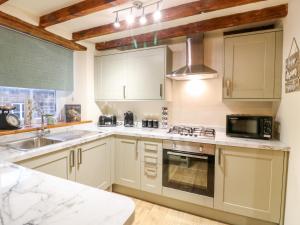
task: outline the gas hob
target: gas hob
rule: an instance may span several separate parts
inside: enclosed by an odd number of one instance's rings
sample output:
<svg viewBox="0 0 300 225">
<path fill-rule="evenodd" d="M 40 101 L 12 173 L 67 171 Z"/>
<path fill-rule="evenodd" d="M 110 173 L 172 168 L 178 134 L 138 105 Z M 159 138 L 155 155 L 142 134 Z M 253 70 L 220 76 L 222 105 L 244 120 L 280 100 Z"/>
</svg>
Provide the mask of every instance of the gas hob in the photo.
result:
<svg viewBox="0 0 300 225">
<path fill-rule="evenodd" d="M 184 136 L 197 137 L 201 138 L 205 138 L 214 139 L 215 137 L 215 130 L 211 128 L 202 127 L 198 127 L 180 126 L 174 126 L 170 128 L 168 132 L 170 134 L 178 134 Z"/>
</svg>

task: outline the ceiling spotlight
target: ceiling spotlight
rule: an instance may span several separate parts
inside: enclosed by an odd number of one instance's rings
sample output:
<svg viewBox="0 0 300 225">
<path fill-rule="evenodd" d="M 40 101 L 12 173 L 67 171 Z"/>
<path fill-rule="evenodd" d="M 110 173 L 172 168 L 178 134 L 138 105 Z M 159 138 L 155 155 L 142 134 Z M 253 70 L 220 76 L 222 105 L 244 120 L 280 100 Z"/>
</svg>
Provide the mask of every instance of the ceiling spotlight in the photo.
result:
<svg viewBox="0 0 300 225">
<path fill-rule="evenodd" d="M 153 17 L 155 21 L 159 21 L 160 20 L 162 15 L 161 16 L 161 12 L 159 8 L 159 2 L 157 2 L 157 6 L 156 10 L 153 14 Z"/>
<path fill-rule="evenodd" d="M 143 7 L 143 11 L 142 15 L 139 20 L 140 24 L 141 25 L 145 25 L 147 23 L 147 19 L 144 12 L 144 8 Z"/>
<path fill-rule="evenodd" d="M 114 25 L 115 28 L 119 28 L 120 26 L 119 18 L 118 13 L 119 12 L 116 12 L 116 16 L 115 20 Z"/>
<path fill-rule="evenodd" d="M 127 16 L 126 20 L 128 25 L 132 25 L 134 22 L 135 18 L 132 11 L 133 11 L 132 8 L 131 8 L 130 12 Z"/>
</svg>

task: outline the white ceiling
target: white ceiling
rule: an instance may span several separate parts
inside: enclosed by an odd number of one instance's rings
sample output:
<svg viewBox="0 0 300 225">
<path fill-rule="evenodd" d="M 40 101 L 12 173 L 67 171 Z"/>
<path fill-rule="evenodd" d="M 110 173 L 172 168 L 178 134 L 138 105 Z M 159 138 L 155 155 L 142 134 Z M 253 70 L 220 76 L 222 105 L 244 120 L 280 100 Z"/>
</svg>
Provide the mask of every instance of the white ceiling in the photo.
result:
<svg viewBox="0 0 300 225">
<path fill-rule="evenodd" d="M 237 7 L 211 12 L 204 14 L 171 21 L 148 26 L 131 30 L 116 33 L 90 39 L 87 41 L 94 42 L 99 42 L 143 33 L 171 27 L 221 16 L 268 7 L 288 2 L 288 0 L 269 0 L 260 2 Z M 38 25 L 39 17 L 43 15 L 61 8 L 80 2 L 82 0 L 10 0 L 0 6 L 0 10 L 7 13 L 15 16 L 26 21 Z M 132 4 L 131 2 L 117 7 L 112 8 L 64 22 L 47 28 L 48 30 L 71 39 L 72 32 L 78 31 L 113 22 L 115 18 L 113 12 L 117 9 L 124 8 Z M 194 0 L 163 0 L 161 8 L 167 8 L 186 3 L 196 1 Z M 156 0 L 142 0 L 145 4 L 153 2 Z M 120 19 L 124 19 L 126 12 L 120 14 Z M 148 11 L 153 11 L 154 8 L 149 7 Z"/>
</svg>

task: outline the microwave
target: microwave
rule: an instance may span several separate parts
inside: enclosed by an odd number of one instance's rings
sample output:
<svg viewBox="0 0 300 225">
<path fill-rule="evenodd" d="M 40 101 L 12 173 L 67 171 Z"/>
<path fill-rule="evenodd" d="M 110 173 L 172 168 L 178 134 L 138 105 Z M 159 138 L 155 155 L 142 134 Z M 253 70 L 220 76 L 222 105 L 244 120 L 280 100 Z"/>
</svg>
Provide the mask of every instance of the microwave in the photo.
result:
<svg viewBox="0 0 300 225">
<path fill-rule="evenodd" d="M 273 118 L 270 116 L 263 116 L 243 115 L 227 115 L 226 122 L 226 135 L 232 137 L 248 138 L 268 140 L 272 138 Z"/>
</svg>

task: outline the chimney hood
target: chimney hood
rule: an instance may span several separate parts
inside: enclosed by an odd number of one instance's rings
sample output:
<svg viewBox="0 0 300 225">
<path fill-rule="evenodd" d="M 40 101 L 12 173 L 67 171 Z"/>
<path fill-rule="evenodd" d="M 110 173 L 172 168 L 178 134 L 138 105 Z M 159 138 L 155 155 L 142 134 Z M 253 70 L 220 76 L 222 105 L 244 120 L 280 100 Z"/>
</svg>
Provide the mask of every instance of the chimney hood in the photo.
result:
<svg viewBox="0 0 300 225">
<path fill-rule="evenodd" d="M 172 72 L 172 73 L 167 75 L 167 77 L 172 79 L 179 80 L 205 79 L 208 79 L 217 78 L 218 75 L 216 71 L 205 65 L 204 64 L 204 48 L 203 43 L 204 35 L 203 33 L 199 33 L 199 34 L 192 36 L 187 37 L 186 44 L 186 66 L 182 67 L 177 70 Z"/>
</svg>

